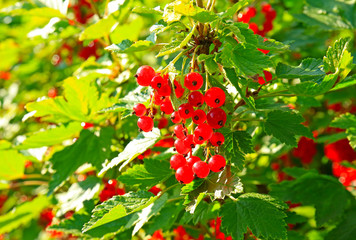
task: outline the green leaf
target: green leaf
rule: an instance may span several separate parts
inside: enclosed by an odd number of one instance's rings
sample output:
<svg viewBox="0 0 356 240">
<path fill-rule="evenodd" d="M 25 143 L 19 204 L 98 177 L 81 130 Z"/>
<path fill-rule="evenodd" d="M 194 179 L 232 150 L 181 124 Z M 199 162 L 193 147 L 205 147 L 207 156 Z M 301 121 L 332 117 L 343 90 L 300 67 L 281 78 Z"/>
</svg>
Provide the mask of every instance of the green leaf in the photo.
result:
<svg viewBox="0 0 356 240">
<path fill-rule="evenodd" d="M 29 222 L 33 219 L 37 218 L 42 210 L 43 209 L 49 205 L 49 200 L 47 197 L 43 196 L 39 196 L 37 197 L 31 201 L 26 202 L 17 207 L 12 211 L 4 215 L 0 216 L 0 234 L 11 232 L 13 230 L 20 227 L 20 226 Z"/>
<path fill-rule="evenodd" d="M 328 233 L 325 239 L 328 240 L 352 240 L 355 238 L 356 234 L 356 209 L 353 209 L 347 213 L 344 218 L 343 221 L 338 224 L 333 230 Z"/>
<path fill-rule="evenodd" d="M 260 36 L 261 35 L 256 35 L 258 41 L 257 46 L 258 48 L 266 50 L 281 51 L 285 51 L 289 49 L 289 45 L 287 45 L 283 43 L 277 41 L 273 39 L 268 39 L 266 42 L 265 39 L 267 39 Z"/>
<path fill-rule="evenodd" d="M 44 131 L 40 131 L 33 134 L 26 138 L 24 142 L 21 143 L 21 145 L 17 146 L 17 149 L 40 148 L 39 147 L 47 146 L 51 146 L 56 144 L 60 144 L 64 141 L 69 139 L 73 139 L 74 137 L 78 135 L 82 128 L 81 124 L 78 122 L 72 122 L 68 124 L 63 124 L 57 127 L 53 128 L 48 128 L 48 129 Z"/>
<path fill-rule="evenodd" d="M 232 131 L 226 128 L 224 128 L 220 130 L 219 131 L 224 134 L 225 140 L 224 144 L 222 145 L 224 153 L 227 158 L 233 165 L 241 170 L 243 169 L 244 163 L 244 158 L 245 154 L 252 153 L 254 152 L 252 143 L 252 139 L 250 135 L 245 131 Z"/>
<path fill-rule="evenodd" d="M 302 116 L 295 113 L 289 112 L 285 112 L 278 110 L 276 110 L 268 113 L 266 122 L 264 124 L 265 130 L 267 134 L 272 135 L 283 143 L 292 146 L 297 147 L 297 142 L 296 135 L 305 136 L 309 138 L 313 138 L 313 135 L 310 130 L 300 123 L 305 121 Z"/>
<path fill-rule="evenodd" d="M 239 1 L 236 3 L 225 12 L 222 14 L 222 18 L 230 18 L 238 11 L 249 4 L 252 1 L 250 0 L 241 0 L 243 1 Z"/>
<path fill-rule="evenodd" d="M 350 143 L 351 147 L 355 149 L 356 151 L 356 128 L 349 128 L 351 129 L 347 129 L 346 132 L 348 136 L 347 137 Z"/>
<path fill-rule="evenodd" d="M 197 21 L 203 23 L 211 23 L 218 19 L 218 17 L 215 13 L 211 11 L 202 10 L 190 17 Z"/>
<path fill-rule="evenodd" d="M 1 165 L 0 172 L 0 180 L 11 180 L 15 179 L 20 178 L 24 175 L 25 163 L 25 162 L 27 158 L 23 155 L 19 153 L 15 150 L 0 150 L 0 161 Z"/>
<path fill-rule="evenodd" d="M 303 175 L 311 172 L 315 173 L 319 173 L 314 169 L 307 169 L 295 167 L 291 167 L 293 168 L 285 168 L 284 167 L 283 172 L 287 173 L 287 175 L 288 175 L 295 178 L 301 177 Z"/>
<path fill-rule="evenodd" d="M 307 81 L 304 81 L 300 83 L 295 85 L 290 84 L 284 85 L 289 88 L 289 90 L 299 96 L 315 96 L 323 94 L 327 92 L 334 86 L 338 79 L 338 75 L 336 74 L 329 74 L 331 75 L 327 75 L 323 78 L 318 78 Z"/>
<path fill-rule="evenodd" d="M 339 132 L 341 133 L 338 133 L 330 135 L 326 135 L 322 136 L 324 135 L 318 136 L 318 138 L 316 140 L 317 143 L 325 143 L 327 142 L 328 144 L 333 143 L 342 139 L 346 138 L 347 136 L 348 135 L 344 132 Z"/>
<path fill-rule="evenodd" d="M 100 19 L 99 21 L 85 28 L 85 30 L 80 34 L 79 39 L 81 41 L 91 39 L 89 40 L 97 39 L 109 35 L 117 25 L 117 22 L 113 16 L 114 15 L 110 15 L 106 18 Z"/>
<path fill-rule="evenodd" d="M 135 52 L 144 51 L 149 49 L 155 44 L 151 41 L 147 40 L 141 40 L 134 42 L 131 41 L 127 39 L 125 40 L 118 44 L 113 44 L 105 48 L 106 50 L 111 51 L 115 53 L 131 53 Z"/>
<path fill-rule="evenodd" d="M 161 161 L 150 159 L 145 159 L 144 165 L 134 165 L 134 167 L 130 169 L 125 172 L 120 176 L 119 176 L 118 180 L 123 183 L 131 186 L 136 185 L 141 189 L 150 188 L 166 180 L 174 174 L 170 169 L 170 165 L 168 161 Z"/>
<path fill-rule="evenodd" d="M 280 78 L 286 78 L 291 79 L 295 78 L 316 77 L 320 77 L 325 75 L 325 74 L 321 69 L 322 64 L 322 60 L 309 58 L 308 59 L 304 59 L 300 65 L 296 67 L 290 66 L 280 63 L 278 65 L 276 69 L 276 75 Z"/>
<path fill-rule="evenodd" d="M 135 158 L 139 155 L 141 154 L 156 143 L 160 137 L 160 133 L 159 129 L 155 128 L 150 132 L 144 132 L 140 133 L 137 137 L 128 144 L 127 144 L 125 148 L 116 158 L 112 159 L 109 163 L 105 165 L 101 171 L 99 172 L 99 176 L 102 175 L 108 170 L 122 163 L 122 164 L 119 170 L 120 171 L 129 163 Z"/>
<path fill-rule="evenodd" d="M 278 202 L 270 196 L 254 193 L 248 193 L 240 196 L 236 202 L 230 202 L 223 205 L 221 210 L 222 222 L 222 228 L 227 235 L 231 235 L 234 239 L 239 240 L 244 239 L 244 235 L 247 231 L 248 227 L 256 237 L 268 240 L 269 239 L 287 239 L 286 225 L 284 219 L 286 215 L 283 210 L 287 208 L 285 204 Z"/>
<path fill-rule="evenodd" d="M 103 162 L 108 158 L 110 154 L 111 138 L 113 134 L 113 130 L 110 128 L 104 128 L 100 130 L 100 135 L 98 136 L 88 130 L 83 130 L 80 135 L 77 141 L 73 144 L 65 148 L 61 151 L 54 154 L 50 160 L 52 162 L 55 172 L 49 184 L 49 193 L 47 194 L 52 194 L 54 190 L 58 187 L 69 177 L 82 165 L 85 163 L 90 163 L 98 169 L 100 169 Z"/>
<path fill-rule="evenodd" d="M 322 226 L 328 223 L 337 221 L 342 215 L 347 204 L 348 193 L 342 184 L 335 178 L 325 175 L 320 175 L 314 172 L 310 172 L 305 174 L 304 174 L 297 179 L 292 181 L 285 181 L 279 184 L 273 184 L 269 187 L 273 190 L 269 193 L 273 196 L 275 196 L 284 201 L 291 201 L 294 203 L 301 203 L 304 205 L 310 205 L 315 207 L 316 211 L 316 217 L 317 227 Z"/>
<path fill-rule="evenodd" d="M 356 115 L 354 115 L 350 113 L 347 113 L 343 114 L 334 119 L 330 125 L 332 127 L 340 128 L 345 129 L 352 128 L 356 128 Z"/>
<path fill-rule="evenodd" d="M 132 9 L 133 14 L 134 13 L 149 14 L 155 14 L 162 15 L 162 11 L 160 11 L 156 9 L 149 8 L 144 6 L 137 6 Z"/>
<path fill-rule="evenodd" d="M 209 74 L 214 74 L 220 71 L 217 63 L 214 58 L 216 56 L 212 55 L 208 55 L 202 54 L 198 56 L 198 60 L 199 62 L 203 62 L 204 60 L 205 65 L 204 65 Z"/>
</svg>

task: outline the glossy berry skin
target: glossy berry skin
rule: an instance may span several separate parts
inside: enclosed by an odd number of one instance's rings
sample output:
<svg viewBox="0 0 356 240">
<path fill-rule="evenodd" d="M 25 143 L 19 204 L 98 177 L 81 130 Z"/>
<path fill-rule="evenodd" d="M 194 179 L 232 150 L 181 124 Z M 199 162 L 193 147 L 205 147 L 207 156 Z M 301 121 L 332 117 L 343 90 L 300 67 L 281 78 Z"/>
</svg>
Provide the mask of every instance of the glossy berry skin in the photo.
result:
<svg viewBox="0 0 356 240">
<path fill-rule="evenodd" d="M 255 23 L 250 23 L 249 25 L 249 29 L 250 29 L 255 33 L 253 34 L 257 34 L 259 30 L 258 25 Z"/>
<path fill-rule="evenodd" d="M 137 79 L 138 84 L 142 86 L 150 86 L 152 78 L 156 75 L 156 74 L 153 68 L 149 66 L 145 65 L 143 66 L 141 66 L 137 71 L 137 72 L 135 76 Z"/>
<path fill-rule="evenodd" d="M 226 122 L 226 115 L 225 111 L 220 108 L 214 108 L 210 110 L 207 115 L 207 121 L 210 126 L 215 129 L 218 129 L 224 126 Z"/>
<path fill-rule="evenodd" d="M 194 72 L 187 74 L 184 80 L 184 86 L 190 90 L 192 91 L 200 89 L 202 86 L 204 81 L 202 76 L 198 73 Z"/>
<path fill-rule="evenodd" d="M 192 170 L 192 169 L 187 166 L 183 166 L 183 167 L 178 168 L 175 175 L 176 179 L 180 182 L 186 184 L 188 184 L 194 180 L 194 174 Z"/>
<path fill-rule="evenodd" d="M 193 116 L 194 109 L 192 105 L 188 103 L 187 103 L 180 105 L 178 109 L 179 115 L 184 119 L 188 119 Z"/>
<path fill-rule="evenodd" d="M 160 107 L 161 111 L 165 114 L 172 114 L 174 110 L 171 102 L 169 99 L 165 99 L 161 104 Z"/>
<path fill-rule="evenodd" d="M 152 88 L 157 90 L 164 86 L 168 84 L 168 79 L 166 79 L 159 75 L 157 75 L 153 77 L 151 81 L 151 86 Z"/>
<path fill-rule="evenodd" d="M 265 79 L 262 77 L 258 77 L 258 82 L 261 86 L 262 85 L 265 83 Z"/>
<path fill-rule="evenodd" d="M 195 110 L 193 114 L 192 119 L 194 123 L 199 125 L 200 124 L 204 123 L 206 120 L 206 115 L 204 111 L 200 109 L 196 109 L 198 110 Z"/>
<path fill-rule="evenodd" d="M 206 178 L 209 174 L 210 171 L 209 166 L 206 162 L 200 161 L 199 161 L 195 163 L 194 164 L 192 168 L 193 174 L 194 172 L 196 176 L 200 178 Z"/>
<path fill-rule="evenodd" d="M 152 118 L 147 116 L 143 116 L 141 117 L 140 117 L 137 123 L 138 126 L 142 131 L 147 132 L 151 131 L 153 129 L 154 123 Z"/>
<path fill-rule="evenodd" d="M 165 99 L 165 97 L 160 95 L 159 95 L 157 91 L 154 91 L 153 100 L 154 100 L 154 104 L 157 105 L 161 105 Z"/>
<path fill-rule="evenodd" d="M 177 154 L 173 155 L 170 159 L 170 164 L 171 168 L 175 169 L 176 170 L 181 167 L 186 165 L 186 161 L 185 157 L 181 154 Z"/>
<path fill-rule="evenodd" d="M 83 128 L 84 129 L 88 129 L 94 127 L 94 124 L 86 122 L 82 122 L 81 125 Z"/>
<path fill-rule="evenodd" d="M 266 81 L 268 82 L 272 80 L 272 74 L 268 71 L 263 71 L 265 78 Z"/>
<path fill-rule="evenodd" d="M 186 146 L 184 143 L 183 139 L 178 139 L 174 142 L 174 146 L 177 152 L 184 155 L 185 154 L 187 154 L 191 149 L 191 148 Z"/>
<path fill-rule="evenodd" d="M 221 155 L 214 155 L 209 159 L 208 164 L 211 171 L 215 172 L 219 172 L 223 170 L 226 165 L 226 161 L 224 157 Z"/>
<path fill-rule="evenodd" d="M 183 140 L 183 141 L 185 145 L 186 146 L 190 148 L 194 148 L 195 146 L 194 139 L 193 135 L 190 134 L 186 136 Z"/>
<path fill-rule="evenodd" d="M 181 122 L 182 120 L 182 118 L 180 116 L 178 111 L 176 111 L 172 113 L 170 118 L 173 123 L 177 124 Z"/>
<path fill-rule="evenodd" d="M 133 108 L 134 114 L 139 117 L 141 117 L 145 115 L 147 111 L 146 106 L 143 104 L 140 103 L 136 104 Z"/>
<path fill-rule="evenodd" d="M 204 123 L 197 126 L 194 131 L 194 137 L 200 141 L 206 141 L 210 139 L 213 133 L 212 127 L 205 123 Z"/>
<path fill-rule="evenodd" d="M 186 165 L 190 168 L 192 168 L 195 163 L 197 162 L 201 162 L 201 159 L 199 157 L 195 156 L 192 156 L 187 159 L 186 160 Z"/>
<path fill-rule="evenodd" d="M 183 95 L 185 90 L 184 89 L 181 85 L 177 80 L 174 80 L 174 90 L 177 98 L 181 98 Z"/>
<path fill-rule="evenodd" d="M 167 84 L 163 86 L 157 90 L 157 92 L 160 96 L 164 96 L 167 97 L 171 95 L 171 88 L 169 84 Z"/>
<path fill-rule="evenodd" d="M 210 143 L 214 146 L 220 146 L 224 143 L 225 139 L 223 134 L 218 132 L 215 132 L 210 139 Z"/>
<path fill-rule="evenodd" d="M 195 144 L 199 144 L 200 145 L 204 143 L 206 141 L 204 140 L 199 140 L 199 136 L 198 138 L 196 135 L 192 135 L 195 137 L 193 139 Z"/>
<path fill-rule="evenodd" d="M 55 98 L 57 95 L 57 89 L 55 88 L 51 88 L 48 92 L 48 97 L 51 98 Z"/>
<path fill-rule="evenodd" d="M 176 125 L 174 128 L 174 132 L 175 136 L 179 139 L 184 139 L 186 136 L 186 129 L 181 125 Z"/>
<path fill-rule="evenodd" d="M 257 12 L 256 8 L 254 7 L 247 7 L 246 10 L 245 15 L 249 17 L 250 18 L 255 17 Z"/>
<path fill-rule="evenodd" d="M 226 96 L 224 91 L 220 88 L 216 87 L 213 87 L 206 91 L 206 92 L 204 96 L 204 99 L 206 103 L 209 107 L 214 107 L 214 108 L 222 106 L 225 102 Z"/>
<path fill-rule="evenodd" d="M 204 101 L 204 95 L 201 93 L 197 91 L 194 91 L 190 93 L 188 97 L 188 100 L 191 105 L 195 107 L 199 107 L 203 105 Z"/>
<path fill-rule="evenodd" d="M 165 118 L 161 118 L 158 123 L 157 127 L 160 129 L 162 129 L 166 127 L 167 127 L 168 123 L 168 120 Z"/>
</svg>

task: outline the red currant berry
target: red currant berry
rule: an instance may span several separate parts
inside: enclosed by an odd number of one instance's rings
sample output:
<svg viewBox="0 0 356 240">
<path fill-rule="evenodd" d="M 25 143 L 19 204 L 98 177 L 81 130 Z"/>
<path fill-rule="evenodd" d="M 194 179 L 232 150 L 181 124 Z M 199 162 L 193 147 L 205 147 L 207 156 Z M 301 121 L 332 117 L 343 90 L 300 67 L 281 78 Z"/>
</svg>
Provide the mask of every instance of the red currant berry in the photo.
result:
<svg viewBox="0 0 356 240">
<path fill-rule="evenodd" d="M 194 174 L 192 170 L 192 169 L 187 166 L 183 166 L 183 167 L 178 168 L 176 172 L 175 176 L 177 180 L 178 181 L 185 184 L 188 184 L 194 180 Z"/>
<path fill-rule="evenodd" d="M 262 6 L 261 12 L 266 13 L 272 9 L 271 5 L 267 3 L 263 3 Z"/>
<path fill-rule="evenodd" d="M 258 82 L 261 86 L 262 85 L 265 83 L 265 79 L 262 77 L 258 77 Z"/>
<path fill-rule="evenodd" d="M 182 120 L 182 118 L 180 116 L 178 111 L 176 111 L 172 113 L 170 118 L 173 123 L 177 124 L 181 122 Z"/>
<path fill-rule="evenodd" d="M 225 97 L 225 93 L 221 88 L 215 87 L 211 87 L 205 94 L 204 99 L 207 105 L 211 107 L 218 107 L 222 106 L 225 102 L 226 96 Z"/>
<path fill-rule="evenodd" d="M 250 29 L 255 33 L 253 34 L 257 34 L 259 30 L 258 27 L 259 26 L 255 23 L 250 23 L 249 25 L 249 29 Z"/>
<path fill-rule="evenodd" d="M 188 147 L 185 145 L 183 140 L 181 139 L 177 139 L 174 143 L 175 148 L 178 153 L 183 154 L 183 155 L 188 153 L 191 149 L 192 148 Z"/>
<path fill-rule="evenodd" d="M 143 116 L 141 117 L 140 117 L 137 123 L 138 126 L 142 131 L 147 132 L 151 131 L 153 129 L 154 123 L 152 118 L 147 116 Z"/>
<path fill-rule="evenodd" d="M 161 118 L 158 123 L 158 126 L 156 126 L 160 129 L 161 129 L 165 128 L 168 124 L 168 120 L 165 118 Z"/>
<path fill-rule="evenodd" d="M 272 74 L 268 71 L 263 71 L 266 81 L 268 82 L 272 80 Z"/>
<path fill-rule="evenodd" d="M 212 127 L 205 123 L 199 125 L 195 128 L 194 133 L 195 138 L 199 140 L 200 141 L 204 141 L 209 140 L 213 133 Z"/>
<path fill-rule="evenodd" d="M 140 117 L 144 115 L 145 115 L 147 110 L 145 105 L 140 103 L 137 104 L 133 107 L 134 113 L 136 116 Z"/>
<path fill-rule="evenodd" d="M 178 109 L 179 114 L 183 119 L 187 119 L 191 117 L 192 117 L 194 110 L 193 106 L 191 104 L 187 103 L 180 105 Z"/>
<path fill-rule="evenodd" d="M 181 167 L 186 165 L 186 161 L 185 157 L 181 154 L 177 154 L 173 155 L 170 159 L 170 164 L 171 168 L 175 169 L 176 170 Z"/>
<path fill-rule="evenodd" d="M 157 91 L 154 91 L 153 100 L 154 98 L 154 104 L 158 106 L 161 105 L 161 104 L 165 98 L 164 96 L 159 95 Z"/>
<path fill-rule="evenodd" d="M 202 140 L 198 140 L 200 139 L 195 135 L 192 135 L 194 136 L 194 140 L 193 138 L 195 144 L 201 145 L 202 144 L 206 141 Z"/>
<path fill-rule="evenodd" d="M 161 104 L 160 107 L 161 111 L 165 114 L 172 114 L 174 110 L 171 102 L 169 99 L 165 99 Z"/>
<path fill-rule="evenodd" d="M 171 88 L 169 84 L 165 85 L 158 89 L 157 91 L 159 95 L 168 97 L 169 96 L 171 95 Z"/>
<path fill-rule="evenodd" d="M 190 134 L 186 136 L 183 140 L 183 141 L 185 145 L 186 146 L 192 148 L 196 147 L 195 146 L 194 140 L 192 139 L 194 139 L 193 135 Z"/>
<path fill-rule="evenodd" d="M 181 85 L 177 80 L 174 80 L 174 87 L 175 93 L 177 98 L 181 98 L 183 95 L 185 90 L 184 89 Z"/>
<path fill-rule="evenodd" d="M 187 135 L 186 130 L 182 125 L 176 125 L 174 128 L 174 132 L 175 136 L 179 139 L 184 139 L 186 136 Z"/>
<path fill-rule="evenodd" d="M 255 7 L 249 7 L 247 8 L 246 9 L 245 15 L 249 17 L 250 18 L 256 17 L 255 16 L 257 12 Z"/>
<path fill-rule="evenodd" d="M 209 166 L 206 162 L 201 161 L 194 163 L 194 164 L 192 168 L 193 173 L 195 173 L 197 177 L 202 178 L 206 178 L 209 174 L 210 171 Z"/>
<path fill-rule="evenodd" d="M 276 11 L 273 9 L 272 9 L 268 11 L 265 16 L 267 21 L 272 22 L 276 17 Z"/>
<path fill-rule="evenodd" d="M 208 164 L 211 171 L 215 172 L 219 172 L 223 170 L 223 169 L 226 165 L 226 161 L 224 157 L 220 155 L 214 155 L 209 159 Z"/>
<path fill-rule="evenodd" d="M 194 167 L 193 166 L 196 162 L 200 162 L 202 160 L 198 157 L 196 156 L 193 156 L 189 157 L 186 161 L 186 165 L 190 168 Z"/>
<path fill-rule="evenodd" d="M 195 124 L 200 124 L 205 122 L 206 120 L 206 115 L 204 111 L 200 109 L 196 109 L 198 110 L 195 110 L 193 114 L 192 119 Z"/>
<path fill-rule="evenodd" d="M 151 108 L 148 108 L 147 111 L 147 115 L 149 116 L 153 115 L 151 116 L 155 116 L 157 113 L 157 109 L 156 108 L 152 108 L 152 111 Z"/>
<path fill-rule="evenodd" d="M 223 134 L 218 132 L 215 132 L 210 139 L 210 143 L 214 146 L 221 146 L 224 142 L 225 139 Z"/>
<path fill-rule="evenodd" d="M 152 88 L 157 90 L 164 86 L 168 84 L 168 80 L 164 78 L 159 75 L 156 75 L 156 76 L 152 78 L 151 82 L 151 86 Z"/>
<path fill-rule="evenodd" d="M 188 99 L 189 103 L 195 107 L 199 107 L 203 105 L 204 101 L 204 97 L 203 94 L 197 91 L 194 91 L 189 94 Z"/>
<path fill-rule="evenodd" d="M 142 86 L 150 86 L 152 78 L 154 77 L 156 73 L 155 72 L 153 68 L 149 66 L 143 65 L 145 66 L 142 66 L 138 69 L 136 74 L 135 76 L 137 79 L 138 84 Z"/>
<path fill-rule="evenodd" d="M 82 122 L 81 125 L 83 128 L 84 129 L 88 129 L 94 127 L 94 124 L 86 122 Z"/>
<path fill-rule="evenodd" d="M 55 98 L 57 95 L 57 89 L 55 88 L 51 88 L 48 92 L 48 97 L 51 98 Z"/>
<path fill-rule="evenodd" d="M 210 126 L 215 129 L 218 129 L 224 126 L 226 121 L 226 115 L 225 111 L 220 108 L 214 108 L 210 110 L 207 115 L 207 121 Z"/>
<path fill-rule="evenodd" d="M 187 74 L 184 80 L 184 86 L 190 90 L 197 90 L 201 88 L 203 84 L 203 78 L 199 73 L 193 72 Z"/>
</svg>

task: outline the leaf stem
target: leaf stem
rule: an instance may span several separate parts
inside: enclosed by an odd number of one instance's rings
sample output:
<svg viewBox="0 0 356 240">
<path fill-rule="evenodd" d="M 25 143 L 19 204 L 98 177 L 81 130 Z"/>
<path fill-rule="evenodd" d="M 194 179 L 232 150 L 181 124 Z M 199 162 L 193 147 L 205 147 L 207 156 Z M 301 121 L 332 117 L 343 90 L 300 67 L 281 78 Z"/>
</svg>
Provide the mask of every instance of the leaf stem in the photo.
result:
<svg viewBox="0 0 356 240">
<path fill-rule="evenodd" d="M 160 72 L 165 73 L 169 70 L 168 69 L 170 66 L 175 64 L 179 59 L 182 55 L 184 55 L 186 51 L 184 51 L 180 52 L 168 65 L 167 63 L 167 66 Z"/>
</svg>

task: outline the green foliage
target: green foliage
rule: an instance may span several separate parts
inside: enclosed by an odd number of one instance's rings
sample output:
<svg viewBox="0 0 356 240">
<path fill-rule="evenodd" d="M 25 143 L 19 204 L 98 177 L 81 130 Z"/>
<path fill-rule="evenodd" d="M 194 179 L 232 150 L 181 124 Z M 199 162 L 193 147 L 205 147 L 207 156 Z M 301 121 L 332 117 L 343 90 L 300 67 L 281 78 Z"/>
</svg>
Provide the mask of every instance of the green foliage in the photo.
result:
<svg viewBox="0 0 356 240">
<path fill-rule="evenodd" d="M 355 209 L 352 209 L 352 210 L 348 212 L 343 220 L 337 226 L 337 227 L 327 234 L 326 239 L 328 240 L 332 240 L 330 239 L 339 240 L 349 240 L 353 239 L 356 233 L 356 227 L 355 229 L 356 223 L 356 213 Z"/>
<path fill-rule="evenodd" d="M 2 166 L 3 166 L 0 170 L 0 179 L 7 180 L 11 180 L 15 179 L 20 178 L 24 175 L 24 166 L 26 158 L 25 156 L 19 153 L 15 150 L 0 150 L 0 161 Z"/>
</svg>

